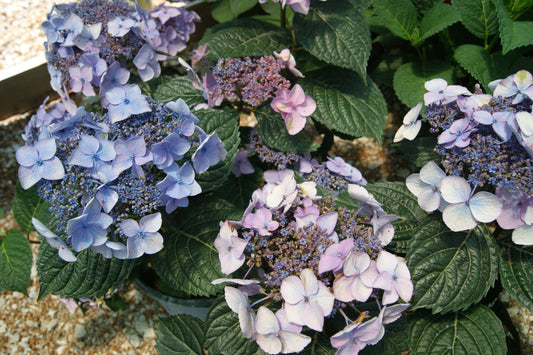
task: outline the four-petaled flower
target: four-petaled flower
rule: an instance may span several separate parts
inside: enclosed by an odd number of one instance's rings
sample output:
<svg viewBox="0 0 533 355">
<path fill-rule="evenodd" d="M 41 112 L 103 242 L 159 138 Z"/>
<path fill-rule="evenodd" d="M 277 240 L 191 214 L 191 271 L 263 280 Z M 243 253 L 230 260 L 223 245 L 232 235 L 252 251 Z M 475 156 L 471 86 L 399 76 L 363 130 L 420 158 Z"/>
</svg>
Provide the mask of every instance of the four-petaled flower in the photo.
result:
<svg viewBox="0 0 533 355">
<path fill-rule="evenodd" d="M 16 152 L 16 159 L 20 166 L 18 170 L 18 174 L 19 180 L 23 189 L 28 189 L 43 178 L 49 180 L 59 180 L 63 178 L 65 174 L 63 166 L 60 160 L 55 156 L 56 152 L 56 145 L 54 137 L 38 141 L 32 146 L 21 146 Z"/>
<path fill-rule="evenodd" d="M 125 84 L 127 85 L 112 88 L 105 93 L 105 98 L 108 103 L 107 107 L 110 122 L 113 123 L 124 120 L 134 114 L 139 114 L 152 111 L 151 110 L 146 99 L 142 94 L 140 88 L 134 84 Z"/>
<path fill-rule="evenodd" d="M 158 231 L 161 229 L 162 221 L 161 213 L 157 212 L 157 213 L 142 217 L 139 222 L 132 219 L 127 219 L 121 222 L 120 227 L 121 231 L 128 237 L 127 242 L 127 258 L 132 259 L 142 256 L 144 253 L 149 254 L 155 254 L 163 248 L 163 238 Z"/>
<path fill-rule="evenodd" d="M 383 250 L 380 253 L 377 259 L 376 264 L 379 274 L 375 280 L 373 286 L 385 290 L 382 302 L 385 305 L 394 303 L 400 298 L 407 303 L 411 299 L 413 291 L 413 285 L 410 277 L 410 273 L 404 261 L 395 255 Z"/>
<path fill-rule="evenodd" d="M 245 240 L 238 238 L 238 233 L 230 224 L 228 220 L 222 223 L 220 231 L 214 242 L 215 247 L 219 253 L 219 257 L 222 272 L 226 274 L 230 274 L 238 269 L 244 263 L 245 259 L 243 252 L 247 244 Z"/>
<path fill-rule="evenodd" d="M 309 96 L 305 94 L 302 88 L 298 83 L 290 91 L 287 89 L 281 89 L 277 91 L 276 96 L 271 103 L 272 108 L 277 112 L 280 112 L 285 122 L 289 134 L 294 135 L 301 131 L 304 127 L 306 122 L 306 117 L 312 114 L 316 108 L 316 102 Z"/>
</svg>

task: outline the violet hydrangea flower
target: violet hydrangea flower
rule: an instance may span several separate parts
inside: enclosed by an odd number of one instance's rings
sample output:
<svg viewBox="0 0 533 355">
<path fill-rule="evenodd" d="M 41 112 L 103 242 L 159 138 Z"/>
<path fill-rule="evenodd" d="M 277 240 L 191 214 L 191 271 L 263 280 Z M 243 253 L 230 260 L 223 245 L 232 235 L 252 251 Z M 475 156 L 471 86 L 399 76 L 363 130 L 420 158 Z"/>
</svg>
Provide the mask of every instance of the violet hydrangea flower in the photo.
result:
<svg viewBox="0 0 533 355">
<path fill-rule="evenodd" d="M 115 141 L 114 145 L 116 153 L 116 157 L 113 161 L 113 168 L 121 172 L 130 168 L 131 168 L 134 175 L 143 179 L 144 177 L 144 173 L 141 166 L 145 164 L 153 159 L 153 154 L 147 149 L 143 136 L 134 136 L 124 141 L 119 139 Z"/>
<path fill-rule="evenodd" d="M 286 48 L 279 52 L 281 53 L 274 52 L 274 56 L 277 58 L 282 60 L 285 67 L 287 69 L 295 76 L 298 77 L 304 77 L 304 76 L 300 71 L 296 69 L 296 62 L 294 56 L 293 56 L 288 48 Z"/>
<path fill-rule="evenodd" d="M 256 170 L 254 168 L 248 159 L 248 151 L 246 150 L 242 150 L 237 153 L 232 168 L 232 172 L 236 178 L 242 175 L 251 174 Z"/>
<path fill-rule="evenodd" d="M 304 127 L 306 122 L 306 117 L 312 114 L 316 108 L 316 102 L 309 96 L 305 94 L 302 88 L 298 83 L 290 91 L 287 89 L 280 89 L 276 94 L 276 96 L 271 103 L 272 108 L 277 112 L 281 113 L 286 125 L 289 134 L 294 135 L 301 131 Z"/>
<path fill-rule="evenodd" d="M 213 132 L 213 133 L 204 137 L 201 142 L 197 149 L 193 154 L 191 160 L 192 160 L 195 171 L 200 174 L 206 171 L 210 167 L 216 164 L 220 161 L 225 159 L 227 152 L 224 148 L 224 144 L 223 143 L 218 136 L 217 132 Z"/>
<path fill-rule="evenodd" d="M 379 274 L 374 282 L 374 287 L 384 289 L 383 302 L 384 305 L 395 303 L 400 298 L 407 303 L 411 299 L 413 291 L 413 285 L 411 280 L 410 273 L 404 261 L 395 255 L 386 251 L 382 250 L 377 259 L 376 264 Z"/>
<path fill-rule="evenodd" d="M 361 302 L 366 302 L 372 293 L 375 281 L 378 276 L 376 261 L 370 259 L 369 254 L 362 252 L 353 252 L 348 255 L 343 264 L 343 275 L 336 278 L 333 284 L 333 290 L 336 299 L 343 302 L 350 302 L 354 300 Z"/>
<path fill-rule="evenodd" d="M 424 94 L 424 104 L 427 106 L 433 103 L 438 103 L 442 105 L 455 101 L 459 95 L 472 95 L 466 88 L 458 85 L 448 85 L 447 81 L 441 78 L 437 78 L 425 82 L 425 87 L 428 92 Z"/>
<path fill-rule="evenodd" d="M 359 351 L 366 347 L 366 345 L 374 345 L 380 341 L 384 334 L 384 329 L 382 321 L 383 317 L 383 312 L 380 312 L 379 316 L 365 322 L 354 322 L 345 327 L 345 328 L 331 337 L 330 340 L 332 346 L 338 349 L 336 355 L 357 355 Z"/>
<path fill-rule="evenodd" d="M 107 107 L 110 122 L 113 123 L 123 120 L 135 114 L 139 114 L 151 111 L 146 99 L 142 94 L 140 88 L 134 84 L 128 84 L 121 87 L 114 87 L 105 93 L 105 98 L 109 104 Z"/>
<path fill-rule="evenodd" d="M 228 220 L 222 223 L 220 231 L 214 243 L 216 248 L 219 253 L 219 257 L 222 272 L 226 274 L 230 274 L 239 268 L 243 264 L 245 260 L 243 252 L 247 244 L 246 241 L 239 238 L 237 232 L 230 224 Z"/>
<path fill-rule="evenodd" d="M 197 195 L 201 192 L 201 187 L 195 179 L 195 174 L 190 162 L 185 162 L 180 168 L 175 162 L 169 167 L 163 170 L 167 175 L 163 180 L 156 185 L 159 190 L 165 195 L 173 199 L 178 200 Z"/>
<path fill-rule="evenodd" d="M 328 316 L 332 311 L 335 298 L 329 289 L 319 280 L 311 269 L 303 269 L 299 277 L 292 275 L 285 278 L 282 282 L 280 292 L 285 302 L 284 307 L 289 321 L 298 325 L 305 325 L 312 329 L 319 331 L 323 330 L 324 317 Z"/>
<path fill-rule="evenodd" d="M 139 222 L 132 219 L 127 219 L 121 222 L 120 227 L 121 231 L 128 237 L 127 242 L 127 258 L 132 259 L 137 258 L 145 254 L 154 254 L 160 251 L 163 247 L 163 238 L 158 231 L 161 229 L 162 221 L 161 213 L 157 212 L 157 213 L 142 217 Z"/>
<path fill-rule="evenodd" d="M 67 246 L 65 242 L 61 239 L 54 233 L 45 225 L 34 217 L 32 217 L 32 224 L 37 232 L 43 236 L 44 236 L 49 245 L 58 250 L 58 254 L 61 259 L 68 262 L 73 262 L 77 260 L 77 258 Z"/>
<path fill-rule="evenodd" d="M 42 179 L 53 180 L 59 180 L 63 178 L 65 173 L 63 166 L 60 160 L 55 156 L 56 152 L 56 143 L 54 138 L 50 138 L 38 141 L 33 146 L 25 145 L 16 150 L 16 159 L 19 164 L 18 174 L 19 180 L 23 189 L 28 189 Z"/>
<path fill-rule="evenodd" d="M 81 166 L 87 168 L 92 168 L 96 171 L 100 165 L 113 160 L 116 155 L 113 142 L 105 139 L 98 139 L 92 136 L 86 135 L 82 135 L 78 146 L 72 153 L 68 160 L 69 164 Z"/>
<path fill-rule="evenodd" d="M 101 206 L 95 199 L 91 199 L 87 204 L 80 216 L 70 219 L 67 223 L 67 227 L 66 231 L 69 236 L 70 241 L 74 250 L 78 252 L 92 246 L 98 246 L 104 244 L 107 240 L 107 230 L 113 221 L 113 219 L 107 214 L 101 212 Z"/>
</svg>

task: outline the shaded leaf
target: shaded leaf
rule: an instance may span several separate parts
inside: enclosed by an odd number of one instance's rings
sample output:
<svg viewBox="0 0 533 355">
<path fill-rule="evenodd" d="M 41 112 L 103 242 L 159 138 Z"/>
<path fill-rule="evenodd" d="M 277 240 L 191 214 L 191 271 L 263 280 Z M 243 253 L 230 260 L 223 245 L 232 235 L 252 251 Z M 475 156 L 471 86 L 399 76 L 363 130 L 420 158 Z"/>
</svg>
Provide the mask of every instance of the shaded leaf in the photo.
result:
<svg viewBox="0 0 533 355">
<path fill-rule="evenodd" d="M 503 288 L 516 299 L 524 307 L 533 310 L 533 247 L 520 246 L 510 242 L 501 252 L 500 267 L 500 278 Z"/>
<path fill-rule="evenodd" d="M 358 137 L 366 136 L 374 138 L 379 142 L 382 136 L 386 121 L 387 113 L 387 106 L 383 96 L 375 83 L 368 77 L 365 84 L 354 72 L 337 68 L 330 67 L 309 73 L 300 82 L 305 92 L 317 102 L 317 108 L 312 117 L 329 128 L 348 135 Z"/>
<path fill-rule="evenodd" d="M 490 0 L 471 0 L 467 1 L 461 0 L 453 0 L 452 3 L 460 17 L 462 23 L 468 31 L 477 37 L 487 41 L 490 35 L 492 35 L 496 33 L 498 29 L 498 21 L 496 13 L 492 5 Z"/>
<path fill-rule="evenodd" d="M 219 22 L 224 22 L 229 21 L 236 18 L 241 14 L 252 8 L 257 4 L 257 0 L 223 0 L 216 3 L 212 6 L 211 11 L 213 18 Z"/>
<path fill-rule="evenodd" d="M 16 187 L 16 193 L 13 202 L 13 214 L 17 222 L 20 226 L 24 233 L 28 233 L 34 230 L 31 220 L 34 217 L 46 225 L 50 227 L 53 221 L 50 217 L 49 209 L 50 205 L 38 195 L 37 189 L 36 185 L 26 190 L 21 187 L 19 182 Z"/>
<path fill-rule="evenodd" d="M 156 333 L 156 343 L 155 347 L 159 355 L 166 354 L 180 354 L 187 355 L 189 354 L 204 355 L 203 346 L 205 340 L 204 329 L 204 322 L 195 317 L 185 314 L 180 314 L 171 317 L 159 318 Z"/>
<path fill-rule="evenodd" d="M 391 32 L 403 39 L 413 42 L 417 35 L 416 33 L 418 24 L 416 8 L 410 0 L 374 0 L 373 3 L 374 10 L 380 19 L 382 24 L 386 26 Z"/>
<path fill-rule="evenodd" d="M 463 310 L 480 301 L 493 285 L 496 278 L 499 258 L 499 250 L 493 236 L 485 225 L 479 224 L 475 229 L 464 232 L 451 232 L 442 221 L 441 213 L 434 213 L 426 219 L 421 221 L 417 229 L 414 233 L 407 259 L 407 264 L 411 273 L 414 289 L 413 309 L 424 308 L 430 309 L 435 313 L 443 313 L 451 311 Z"/>
<path fill-rule="evenodd" d="M 437 162 L 441 160 L 440 155 L 433 150 L 437 144 L 437 140 L 433 137 L 418 137 L 412 141 L 404 140 L 399 143 L 399 147 L 402 152 L 405 156 L 407 160 L 415 165 L 415 166 L 420 168 L 427 164 L 429 161 L 433 161 Z"/>
<path fill-rule="evenodd" d="M 170 101 L 175 101 L 180 98 L 186 102 L 188 106 L 192 108 L 198 104 L 205 102 L 202 92 L 193 87 L 190 78 L 183 76 L 177 76 L 165 80 L 159 85 L 156 88 L 151 95 L 154 100 L 160 101 L 166 103 Z"/>
<path fill-rule="evenodd" d="M 336 66 L 353 70 L 359 74 L 365 81 L 367 77 L 366 72 L 367 62 L 370 54 L 371 46 L 370 32 L 364 18 L 356 7 L 347 0 L 336 0 L 328 2 L 314 1 L 311 6 L 307 15 L 296 14 L 294 20 L 294 29 L 296 38 L 306 50 L 319 59 Z"/>
<path fill-rule="evenodd" d="M 0 291 L 5 290 L 17 291 L 27 295 L 27 289 L 30 285 L 31 281 L 31 269 L 33 256 L 29 241 L 22 233 L 16 230 L 10 230 L 4 235 L 0 235 Z"/>
<path fill-rule="evenodd" d="M 393 83 L 395 93 L 402 102 L 409 107 L 413 107 L 418 103 L 423 101 L 423 96 L 426 91 L 424 85 L 426 81 L 436 78 L 440 78 L 444 79 L 449 83 L 453 82 L 453 68 L 449 62 L 428 62 L 425 67 L 425 71 L 420 63 L 414 62 L 410 62 L 403 65 L 397 70 L 394 76 Z"/>
<path fill-rule="evenodd" d="M 465 311 L 446 314 L 431 314 L 424 312 L 416 313 L 410 320 L 410 334 L 411 354 L 461 354 L 498 355 L 507 353 L 505 333 L 500 320 L 490 309 L 483 305 L 476 305 Z"/>
<path fill-rule="evenodd" d="M 459 21 L 460 18 L 456 11 L 456 8 L 447 4 L 439 3 L 426 12 L 420 23 L 420 37 L 412 44 L 416 45 L 421 43 L 428 38 Z"/>
<path fill-rule="evenodd" d="M 502 44 L 502 53 L 505 54 L 510 51 L 517 48 L 533 44 L 533 39 L 531 35 L 533 32 L 533 21 L 513 21 L 511 18 L 509 13 L 504 4 L 501 0 L 491 0 L 496 7 L 496 10 L 499 27 L 499 33 Z"/>
</svg>

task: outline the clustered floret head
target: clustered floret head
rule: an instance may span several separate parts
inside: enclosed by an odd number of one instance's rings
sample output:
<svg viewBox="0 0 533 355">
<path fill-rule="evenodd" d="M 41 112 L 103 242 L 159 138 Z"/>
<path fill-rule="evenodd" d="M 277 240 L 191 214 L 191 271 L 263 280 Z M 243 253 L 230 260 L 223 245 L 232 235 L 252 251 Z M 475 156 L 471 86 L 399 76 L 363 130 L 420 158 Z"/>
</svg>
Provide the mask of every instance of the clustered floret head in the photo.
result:
<svg viewBox="0 0 533 355">
<path fill-rule="evenodd" d="M 19 165 L 19 180 L 24 190 L 36 185 L 39 195 L 50 203 L 50 212 L 58 224 L 48 226 L 37 220 L 32 221 L 35 227 L 59 253 L 62 258 L 72 262 L 77 258 L 67 246 L 68 243 L 76 253 L 88 248 L 108 258 L 131 259 L 158 252 L 163 246 L 163 239 L 159 232 L 163 220 L 159 208 L 164 207 L 167 213 L 188 205 L 188 198 L 202 192 L 195 177 L 225 158 L 226 154 L 223 143 L 215 133 L 207 134 L 197 125 L 199 121 L 182 99 L 165 104 L 140 95 L 146 106 L 146 110 L 117 121 L 111 111 L 101 114 L 86 111 L 84 107 L 80 107 L 71 115 L 60 102 L 47 111 L 42 105 L 27 125 L 24 136 L 27 143 L 16 152 Z"/>
</svg>

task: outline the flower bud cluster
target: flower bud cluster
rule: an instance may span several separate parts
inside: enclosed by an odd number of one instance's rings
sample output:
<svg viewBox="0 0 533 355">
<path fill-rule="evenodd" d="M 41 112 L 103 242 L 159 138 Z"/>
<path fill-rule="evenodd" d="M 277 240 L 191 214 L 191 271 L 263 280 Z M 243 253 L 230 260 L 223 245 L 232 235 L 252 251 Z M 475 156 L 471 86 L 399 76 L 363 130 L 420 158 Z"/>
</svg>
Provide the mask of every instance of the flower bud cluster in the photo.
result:
<svg viewBox="0 0 533 355">
<path fill-rule="evenodd" d="M 131 259 L 158 252 L 163 246 L 163 239 L 160 233 L 162 218 L 158 209 L 163 206 L 167 213 L 188 205 L 188 198 L 201 193 L 201 188 L 196 179 L 196 174 L 201 174 L 225 158 L 226 154 L 223 143 L 215 132 L 207 134 L 198 125 L 199 121 L 182 99 L 164 104 L 141 95 L 139 99 L 145 100 L 147 111 L 116 122 L 112 112 L 100 114 L 85 111 L 84 107 L 79 107 L 72 116 L 61 102 L 47 110 L 42 106 L 29 122 L 24 135 L 27 144 L 17 150 L 16 158 L 19 164 L 19 180 L 24 190 L 36 185 L 40 196 L 50 204 L 50 212 L 57 223 L 48 225 L 34 219 L 33 223 L 38 232 L 45 237 L 51 245 L 59 250 L 59 256 L 68 261 L 75 261 L 76 257 L 68 245 L 76 252 L 89 248 L 107 258 Z"/>
<path fill-rule="evenodd" d="M 342 353 L 344 347 L 355 342 L 361 349 L 368 344 L 376 344 L 383 335 L 383 324 L 396 320 L 409 304 L 396 304 L 400 298 L 407 303 L 412 295 L 413 287 L 406 264 L 402 259 L 384 250 L 393 237 L 394 229 L 391 223 L 398 217 L 386 213 L 370 193 L 362 186 L 354 184 L 347 185 L 347 193 L 359 203 L 358 211 L 336 206 L 334 196 L 317 196 L 316 182 L 306 181 L 298 184 L 292 169 L 264 172 L 265 185 L 253 193 L 252 199 L 241 220 L 221 222 L 221 231 L 214 242 L 224 274 L 231 274 L 246 265 L 247 272 L 243 279 L 220 279 L 213 282 L 238 284 L 239 288 L 227 286 L 224 291 L 228 305 L 239 317 L 241 328 L 245 337 L 254 339 L 263 350 L 272 353 L 303 350 L 311 338 L 300 333 L 304 326 L 319 332 L 323 331 L 324 319 L 333 315 L 338 311 L 345 317 L 347 326 L 342 332 L 350 332 L 362 323 L 364 316 L 353 323 L 341 310 L 348 304 L 367 301 L 371 296 L 380 304 L 381 314 L 367 322 L 375 323 L 375 334 L 364 341 L 356 338 L 361 334 L 354 331 L 348 342 L 338 341 L 339 333 L 330 339 L 332 343 Z M 266 297 L 250 305 L 248 298 L 260 293 Z M 280 349 L 271 347 L 281 337 L 287 337 Z M 260 306 L 256 312 L 252 307 L 267 300 L 273 307 Z M 327 162 L 335 165 L 334 170 L 345 165 L 334 159 Z M 253 269 L 257 279 L 246 279 Z M 387 309 L 396 315 L 390 318 Z M 275 314 L 273 308 L 279 309 Z"/>
</svg>

